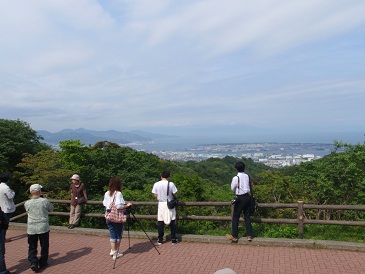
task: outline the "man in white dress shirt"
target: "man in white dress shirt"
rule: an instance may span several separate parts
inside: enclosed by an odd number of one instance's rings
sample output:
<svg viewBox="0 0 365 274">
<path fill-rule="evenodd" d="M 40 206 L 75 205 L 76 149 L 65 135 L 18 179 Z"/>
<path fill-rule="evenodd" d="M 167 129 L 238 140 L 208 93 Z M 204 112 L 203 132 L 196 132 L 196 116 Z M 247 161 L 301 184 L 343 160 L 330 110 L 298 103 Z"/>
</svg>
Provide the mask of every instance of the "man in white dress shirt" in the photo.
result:
<svg viewBox="0 0 365 274">
<path fill-rule="evenodd" d="M 6 173 L 0 175 L 0 182 L 1 180 L 0 187 L 0 206 L 5 214 L 7 218 L 8 222 L 9 222 L 12 215 L 15 211 L 16 209 L 14 201 L 15 193 L 8 185 L 10 179 L 10 175 Z M 9 239 L 5 239 L 5 242 L 9 242 L 11 240 Z"/>
<path fill-rule="evenodd" d="M 231 186 L 232 191 L 235 193 L 235 198 L 233 203 L 234 205 L 234 209 L 232 219 L 232 234 L 227 234 L 226 237 L 233 242 L 237 242 L 239 237 L 238 236 L 238 229 L 239 219 L 242 212 L 243 212 L 245 223 L 247 240 L 252 242 L 252 226 L 251 222 L 249 209 L 251 197 L 250 194 L 250 179 L 249 175 L 244 172 L 245 167 L 244 163 L 240 161 L 235 164 L 235 167 L 238 172 L 238 174 L 232 179 Z"/>
<path fill-rule="evenodd" d="M 171 233 L 171 241 L 172 245 L 177 244 L 178 240 L 176 237 L 176 208 L 170 209 L 167 206 L 167 199 L 172 200 L 173 197 L 176 197 L 177 189 L 174 183 L 167 180 L 170 176 L 170 171 L 163 171 L 161 175 L 161 180 L 155 183 L 153 187 L 152 192 L 159 202 L 158 205 L 158 217 L 157 215 L 158 223 L 158 239 L 157 244 L 160 245 L 163 243 L 164 229 L 164 225 L 170 225 Z M 166 192 L 169 187 L 169 193 Z"/>
</svg>

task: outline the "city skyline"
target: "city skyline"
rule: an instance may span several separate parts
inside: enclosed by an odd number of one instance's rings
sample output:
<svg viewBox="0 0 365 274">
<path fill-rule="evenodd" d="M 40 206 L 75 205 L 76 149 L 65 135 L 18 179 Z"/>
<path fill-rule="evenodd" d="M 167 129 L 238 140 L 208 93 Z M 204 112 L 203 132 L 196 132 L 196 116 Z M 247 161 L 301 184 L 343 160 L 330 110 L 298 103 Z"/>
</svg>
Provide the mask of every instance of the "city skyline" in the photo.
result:
<svg viewBox="0 0 365 274">
<path fill-rule="evenodd" d="M 287 0 L 269 0 L 262 3 L 247 1 L 168 1 L 164 0 L 106 1 L 87 0 L 77 1 L 66 0 L 46 1 L 0 1 L 1 58 L 0 69 L 0 119 L 19 119 L 28 123 L 36 130 L 55 132 L 65 129 L 115 130 L 125 132 L 138 129 L 156 133 L 186 136 L 233 136 L 237 139 L 241 137 L 270 141 L 284 141 L 285 136 L 292 136 L 293 143 L 305 136 L 309 142 L 325 140 L 331 142 L 336 139 L 347 141 L 343 136 L 356 134 L 355 142 L 362 142 L 364 138 L 365 110 L 362 105 L 365 100 L 363 89 L 365 82 L 365 2 L 358 0 L 341 1 L 337 0 L 294 2 Z"/>
</svg>

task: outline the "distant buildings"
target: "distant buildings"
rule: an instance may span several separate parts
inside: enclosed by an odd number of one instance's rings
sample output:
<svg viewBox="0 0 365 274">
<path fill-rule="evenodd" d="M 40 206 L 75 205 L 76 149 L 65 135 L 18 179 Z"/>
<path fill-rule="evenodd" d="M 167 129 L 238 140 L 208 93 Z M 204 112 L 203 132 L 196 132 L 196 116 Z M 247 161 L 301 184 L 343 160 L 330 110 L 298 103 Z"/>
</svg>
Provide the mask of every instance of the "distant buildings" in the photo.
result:
<svg viewBox="0 0 365 274">
<path fill-rule="evenodd" d="M 178 161 L 198 161 L 205 160 L 209 158 L 223 158 L 227 156 L 250 158 L 257 162 L 262 163 L 268 166 L 278 168 L 290 166 L 322 158 L 325 155 L 330 153 L 333 148 L 331 144 L 285 144 L 269 143 L 261 144 L 216 144 L 197 146 L 190 148 L 185 151 L 152 151 L 152 153 L 164 159 Z"/>
</svg>

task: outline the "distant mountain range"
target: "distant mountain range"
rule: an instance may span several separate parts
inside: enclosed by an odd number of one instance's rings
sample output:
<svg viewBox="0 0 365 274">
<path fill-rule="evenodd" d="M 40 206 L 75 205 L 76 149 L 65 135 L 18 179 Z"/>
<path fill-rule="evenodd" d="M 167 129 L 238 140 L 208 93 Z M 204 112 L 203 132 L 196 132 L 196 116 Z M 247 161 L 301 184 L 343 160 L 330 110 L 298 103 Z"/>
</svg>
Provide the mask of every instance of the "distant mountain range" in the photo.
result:
<svg viewBox="0 0 365 274">
<path fill-rule="evenodd" d="M 43 137 L 45 143 L 55 146 L 59 145 L 59 142 L 65 140 L 79 140 L 86 145 L 93 145 L 97 142 L 102 141 L 107 141 L 119 144 L 129 144 L 133 143 L 144 144 L 169 138 L 171 144 L 171 138 L 175 139 L 180 142 L 189 138 L 199 139 L 198 143 L 257 143 L 268 142 L 291 143 L 328 143 L 332 144 L 335 140 L 354 144 L 364 142 L 364 134 L 360 132 L 315 132 L 311 131 L 302 133 L 298 132 L 278 131 L 264 129 L 245 126 L 226 125 L 218 127 L 196 127 L 191 128 L 181 127 L 162 129 L 155 129 L 163 134 L 151 133 L 147 131 L 138 130 L 134 130 L 127 132 L 121 132 L 113 130 L 102 131 L 90 130 L 80 128 L 75 130 L 71 129 L 64 129 L 58 132 L 53 133 L 43 130 L 38 130 L 37 133 Z"/>
<path fill-rule="evenodd" d="M 155 139 L 162 138 L 166 138 L 177 137 L 175 136 L 167 135 L 150 133 L 138 130 L 136 130 L 129 132 L 120 132 L 113 130 L 101 131 L 88 130 L 81 128 L 75 130 L 69 129 L 64 129 L 58 132 L 54 133 L 49 132 L 44 130 L 37 131 L 38 134 L 44 138 L 43 142 L 52 145 L 58 145 L 60 141 L 69 140 L 79 140 L 86 145 L 93 145 L 97 142 L 102 141 L 107 141 L 119 144 L 125 144 L 138 142 L 141 143 L 150 142 Z"/>
</svg>

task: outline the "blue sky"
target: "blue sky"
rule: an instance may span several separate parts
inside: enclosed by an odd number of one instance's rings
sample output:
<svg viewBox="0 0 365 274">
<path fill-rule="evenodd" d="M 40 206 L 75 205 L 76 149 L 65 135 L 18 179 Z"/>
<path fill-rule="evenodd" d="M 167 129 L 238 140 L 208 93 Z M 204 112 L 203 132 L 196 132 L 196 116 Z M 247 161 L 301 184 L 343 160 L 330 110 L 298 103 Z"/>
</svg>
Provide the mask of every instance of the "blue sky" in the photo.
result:
<svg viewBox="0 0 365 274">
<path fill-rule="evenodd" d="M 365 0 L 310 0 L 302 1 L 280 0 L 251 1 L 243 0 L 189 0 L 179 1 L 157 0 L 54 0 L 36 0 L 10 1 L 0 0 L 0 118 L 28 121 L 33 129 L 55 132 L 65 128 L 126 131 L 137 129 L 155 132 L 196 135 L 229 133 L 229 128 L 244 130 L 255 128 L 269 132 L 304 133 L 333 132 L 360 132 L 359 141 L 363 139 L 365 120 Z"/>
</svg>

